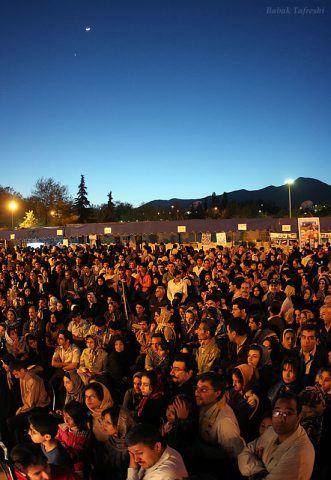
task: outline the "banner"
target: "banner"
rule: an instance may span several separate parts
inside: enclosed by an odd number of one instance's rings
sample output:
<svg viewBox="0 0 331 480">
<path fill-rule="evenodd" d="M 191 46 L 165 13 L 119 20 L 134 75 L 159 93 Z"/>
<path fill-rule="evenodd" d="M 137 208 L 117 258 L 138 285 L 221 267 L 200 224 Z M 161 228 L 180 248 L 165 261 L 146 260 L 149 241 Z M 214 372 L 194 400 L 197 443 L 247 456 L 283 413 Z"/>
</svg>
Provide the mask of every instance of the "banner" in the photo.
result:
<svg viewBox="0 0 331 480">
<path fill-rule="evenodd" d="M 201 238 L 201 243 L 204 245 L 210 245 L 211 241 L 211 233 L 202 233 Z"/>
<path fill-rule="evenodd" d="M 227 246 L 226 245 L 226 241 L 227 243 L 226 237 L 226 233 L 224 232 L 219 232 L 217 233 L 216 234 L 216 241 L 217 245 Z"/>
<path fill-rule="evenodd" d="M 299 232 L 300 248 L 308 243 L 311 248 L 317 247 L 320 242 L 320 223 L 318 217 L 313 217 L 309 218 L 298 218 L 298 226 Z"/>
</svg>

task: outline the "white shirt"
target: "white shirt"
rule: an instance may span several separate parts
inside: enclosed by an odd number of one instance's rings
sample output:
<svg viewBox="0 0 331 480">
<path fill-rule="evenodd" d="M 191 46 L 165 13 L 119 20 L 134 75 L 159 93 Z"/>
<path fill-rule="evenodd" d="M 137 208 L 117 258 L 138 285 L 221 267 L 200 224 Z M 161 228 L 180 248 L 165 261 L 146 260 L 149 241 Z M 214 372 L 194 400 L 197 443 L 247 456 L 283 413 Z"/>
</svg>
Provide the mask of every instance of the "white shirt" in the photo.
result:
<svg viewBox="0 0 331 480">
<path fill-rule="evenodd" d="M 141 480 L 142 478 L 145 480 L 175 480 L 188 477 L 188 474 L 181 455 L 175 450 L 168 446 L 163 453 L 159 460 L 151 467 L 147 469 L 139 468 L 141 469 L 128 468 L 127 480 Z"/>
<path fill-rule="evenodd" d="M 279 443 L 277 434 L 271 425 L 264 433 L 264 434 L 248 444 L 238 457 L 238 463 L 240 471 L 244 476 L 253 476 L 264 470 L 268 472 L 263 478 L 270 480 L 309 480 L 311 476 L 314 464 L 315 453 L 314 448 L 307 435 L 303 427 L 299 425 L 297 429 L 291 436 L 281 443 Z M 261 460 L 255 454 L 256 448 L 264 448 Z"/>
<path fill-rule="evenodd" d="M 183 280 L 181 279 L 179 283 L 175 283 L 173 279 L 168 282 L 167 291 L 167 296 L 170 302 L 172 302 L 176 293 L 181 293 L 182 295 L 182 303 L 185 301 L 188 295 L 187 290 L 187 283 Z"/>
</svg>

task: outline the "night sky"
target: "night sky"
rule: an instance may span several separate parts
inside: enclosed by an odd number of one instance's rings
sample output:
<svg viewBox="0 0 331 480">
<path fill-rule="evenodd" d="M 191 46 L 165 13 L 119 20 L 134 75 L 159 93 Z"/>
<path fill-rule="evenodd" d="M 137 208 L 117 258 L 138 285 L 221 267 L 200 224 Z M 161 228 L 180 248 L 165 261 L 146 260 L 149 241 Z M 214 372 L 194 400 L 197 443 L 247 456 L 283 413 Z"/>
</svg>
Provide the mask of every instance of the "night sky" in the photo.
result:
<svg viewBox="0 0 331 480">
<path fill-rule="evenodd" d="M 106 203 L 109 190 L 113 191 L 113 199 L 137 205 L 154 199 L 197 198 L 243 188 L 251 190 L 284 183 L 287 178 L 314 177 L 331 184 L 330 152 L 331 124 L 330 88 L 331 84 L 331 5 L 330 1 L 204 0 L 1 0 L 0 69 L 0 148 L 1 169 L 0 186 L 10 186 L 25 196 L 29 196 L 37 177 L 52 178 L 67 186 L 71 195 L 76 197 L 81 174 L 85 175 L 89 200 L 94 204 Z M 307 6 L 314 11 L 299 10 Z"/>
</svg>

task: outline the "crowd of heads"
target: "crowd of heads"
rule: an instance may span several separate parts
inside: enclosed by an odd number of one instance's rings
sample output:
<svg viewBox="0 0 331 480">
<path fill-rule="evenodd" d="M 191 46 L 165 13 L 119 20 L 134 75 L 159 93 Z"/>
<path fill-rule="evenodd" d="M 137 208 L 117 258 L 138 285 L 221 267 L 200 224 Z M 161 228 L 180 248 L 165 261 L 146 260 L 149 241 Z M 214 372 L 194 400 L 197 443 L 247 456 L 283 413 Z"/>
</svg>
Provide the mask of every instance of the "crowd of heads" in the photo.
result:
<svg viewBox="0 0 331 480">
<path fill-rule="evenodd" d="M 28 417 L 29 427 L 25 440 L 48 447 L 58 438 L 60 427 L 82 432 L 101 443 L 112 437 L 118 452 L 145 468 L 153 466 L 168 444 L 178 449 L 189 464 L 190 457 L 179 433 L 181 421 L 192 420 L 190 433 L 199 435 L 199 410 L 214 405 L 231 407 L 243 441 L 250 442 L 271 425 L 280 438 L 303 424 L 316 450 L 322 446 L 328 433 L 325 422 L 331 405 L 331 263 L 329 246 L 300 247 L 294 242 L 290 249 L 256 247 L 245 245 L 199 249 L 189 245 L 146 245 L 134 247 L 129 244 L 67 247 L 5 248 L 0 249 L 0 354 L 5 388 L 15 408 L 7 413 L 16 416 L 23 401 L 15 391 L 15 385 L 37 375 L 44 383 L 47 395 L 57 400 L 54 412 L 32 407 Z M 4 418 L 0 422 L 2 437 L 14 447 L 11 457 L 18 471 L 29 476 L 33 465 L 48 469 L 47 454 L 30 443 L 17 443 Z M 87 475 L 87 467 L 76 463 L 76 474 Z M 194 460 L 188 469 L 196 474 Z"/>
</svg>

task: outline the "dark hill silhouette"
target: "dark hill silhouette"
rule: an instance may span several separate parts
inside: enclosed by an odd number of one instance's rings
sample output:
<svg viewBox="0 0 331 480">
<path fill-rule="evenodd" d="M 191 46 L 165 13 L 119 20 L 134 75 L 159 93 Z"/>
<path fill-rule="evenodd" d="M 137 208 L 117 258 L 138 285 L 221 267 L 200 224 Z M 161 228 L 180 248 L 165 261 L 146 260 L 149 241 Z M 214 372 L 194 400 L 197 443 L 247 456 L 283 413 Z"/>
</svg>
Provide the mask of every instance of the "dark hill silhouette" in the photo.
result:
<svg viewBox="0 0 331 480">
<path fill-rule="evenodd" d="M 298 208 L 305 200 L 311 200 L 314 204 L 331 203 L 331 186 L 319 180 L 310 178 L 300 177 L 296 179 L 291 187 L 292 201 L 293 208 Z M 266 202 L 271 203 L 280 208 L 288 208 L 288 185 L 282 185 L 277 187 L 272 185 L 262 189 L 250 191 L 245 189 L 238 190 L 231 192 L 227 192 L 228 203 L 233 202 Z M 192 199 L 182 199 L 174 198 L 167 200 L 154 200 L 145 204 L 146 205 L 161 209 L 171 208 L 171 204 L 180 209 L 189 209 L 192 203 L 197 202 L 206 202 L 209 206 L 211 202 L 211 196 Z M 223 195 L 216 195 L 220 203 Z"/>
</svg>

